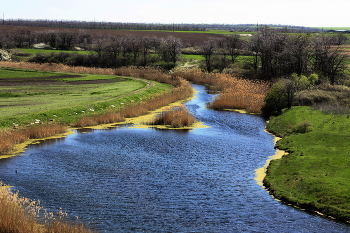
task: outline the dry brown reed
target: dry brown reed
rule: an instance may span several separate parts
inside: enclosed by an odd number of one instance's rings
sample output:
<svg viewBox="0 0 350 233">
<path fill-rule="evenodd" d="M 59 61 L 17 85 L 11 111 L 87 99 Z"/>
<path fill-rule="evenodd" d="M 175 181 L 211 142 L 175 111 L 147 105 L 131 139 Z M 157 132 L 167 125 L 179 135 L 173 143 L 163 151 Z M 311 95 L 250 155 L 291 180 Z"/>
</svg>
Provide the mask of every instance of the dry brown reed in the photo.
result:
<svg viewBox="0 0 350 233">
<path fill-rule="evenodd" d="M 114 69 L 106 68 L 83 67 L 77 67 L 69 66 L 61 64 L 49 63 L 37 64 L 39 63 L 20 62 L 0 61 L 0 66 L 3 67 L 9 67 L 21 69 L 38 70 L 51 72 L 55 72 L 76 73 L 88 73 L 95 74 L 110 75 L 114 75 Z"/>
<path fill-rule="evenodd" d="M 125 119 L 120 113 L 116 112 L 108 111 L 108 112 L 102 115 L 86 116 L 82 117 L 79 121 L 73 124 L 71 124 L 75 127 L 85 127 L 90 126 L 103 124 L 107 124 L 119 122 L 124 121 Z"/>
<path fill-rule="evenodd" d="M 209 86 L 210 90 L 220 91 L 220 95 L 218 95 L 215 99 L 209 106 L 211 108 L 220 110 L 225 109 L 244 109 L 250 113 L 254 113 L 261 114 L 261 109 L 264 103 L 264 99 L 266 95 L 270 88 L 270 84 L 266 82 L 254 80 L 250 80 L 233 77 L 229 74 L 217 73 L 204 73 L 198 70 L 192 70 L 176 69 L 173 74 L 181 77 L 192 82 Z"/>
<path fill-rule="evenodd" d="M 169 125 L 173 128 L 187 127 L 190 126 L 196 122 L 195 118 L 185 107 L 181 106 L 182 107 L 176 107 L 168 111 L 163 112 L 152 121 L 148 124 L 155 125 Z"/>
<path fill-rule="evenodd" d="M 120 112 L 123 116 L 127 118 L 132 117 L 143 115 L 149 112 L 150 111 L 157 109 L 161 107 L 169 104 L 178 100 L 189 98 L 193 93 L 193 90 L 189 83 L 185 80 L 179 78 L 178 83 L 179 81 L 179 86 L 175 87 L 171 92 L 165 93 L 158 95 L 156 95 L 144 102 L 141 102 L 134 105 L 131 105 L 127 107 Z"/>
<path fill-rule="evenodd" d="M 26 198 L 20 197 L 17 193 L 13 193 L 0 182 L 0 233 L 65 233 L 84 233 L 93 232 L 92 230 L 80 223 L 76 222 L 72 223 L 65 218 L 66 214 L 61 211 L 55 215 L 51 213 L 46 213 L 40 205 L 40 202 L 32 201 Z"/>
<path fill-rule="evenodd" d="M 5 129 L 0 131 L 0 154 L 4 154 L 9 152 L 13 149 L 15 145 L 23 142 L 30 139 L 38 139 L 48 137 L 66 132 L 67 131 L 67 127 L 63 125 L 59 124 L 40 124 L 27 127 L 16 129 Z"/>
</svg>

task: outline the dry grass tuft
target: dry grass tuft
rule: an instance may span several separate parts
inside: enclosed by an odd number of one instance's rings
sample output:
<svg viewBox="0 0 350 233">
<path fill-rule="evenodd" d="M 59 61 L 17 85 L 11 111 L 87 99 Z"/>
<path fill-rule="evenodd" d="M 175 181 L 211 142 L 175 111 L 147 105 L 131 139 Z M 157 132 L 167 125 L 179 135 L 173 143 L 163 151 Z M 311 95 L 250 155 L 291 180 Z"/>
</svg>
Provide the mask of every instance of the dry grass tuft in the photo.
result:
<svg viewBox="0 0 350 233">
<path fill-rule="evenodd" d="M 123 121 L 126 119 L 119 113 L 110 111 L 102 115 L 90 116 L 86 116 L 82 117 L 79 121 L 73 124 L 71 124 L 75 127 L 84 127 L 96 125 L 114 123 Z"/>
<path fill-rule="evenodd" d="M 190 126 L 196 122 L 196 120 L 194 116 L 190 114 L 188 110 L 184 107 L 180 107 L 176 107 L 168 111 L 163 112 L 158 116 L 149 124 L 154 125 L 169 125 L 173 128 L 177 128 L 186 127 Z"/>
<path fill-rule="evenodd" d="M 9 152 L 13 149 L 15 144 L 18 144 L 30 139 L 38 139 L 48 137 L 62 133 L 64 133 L 67 131 L 67 127 L 63 125 L 59 124 L 41 124 L 39 125 L 35 125 L 28 127 L 17 129 L 9 129 L 0 131 L 0 154 L 4 154 Z"/>
<path fill-rule="evenodd" d="M 66 214 L 60 211 L 59 213 L 55 214 L 45 212 L 40 205 L 40 202 L 36 202 L 19 196 L 18 193 L 13 193 L 0 183 L 0 233 L 28 233 L 26 232 L 35 233 L 86 233 L 93 232 L 92 230 L 80 223 L 76 222 L 72 223 L 66 219 Z"/>
</svg>

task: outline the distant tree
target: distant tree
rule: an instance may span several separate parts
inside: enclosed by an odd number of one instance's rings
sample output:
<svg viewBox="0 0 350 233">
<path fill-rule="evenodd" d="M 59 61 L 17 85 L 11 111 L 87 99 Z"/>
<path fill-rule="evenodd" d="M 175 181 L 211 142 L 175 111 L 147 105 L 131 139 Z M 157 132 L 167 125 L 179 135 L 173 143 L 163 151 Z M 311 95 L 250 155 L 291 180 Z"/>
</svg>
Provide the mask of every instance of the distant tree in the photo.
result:
<svg viewBox="0 0 350 233">
<path fill-rule="evenodd" d="M 204 62 L 205 70 L 208 72 L 212 72 L 213 68 L 213 57 L 215 53 L 215 51 L 217 47 L 217 42 L 215 39 L 211 38 L 207 39 L 209 40 L 204 41 L 204 42 L 201 47 L 201 53 L 203 57 L 204 55 Z"/>
<path fill-rule="evenodd" d="M 255 55 L 254 66 L 257 70 L 260 64 L 262 73 L 269 76 L 275 76 L 279 75 L 282 69 L 281 64 L 281 56 L 286 46 L 286 38 L 285 34 L 278 34 L 277 31 L 268 27 L 263 27 L 252 37 L 251 44 L 251 49 L 254 55 Z"/>
<path fill-rule="evenodd" d="M 158 39 L 154 37 L 151 37 L 146 36 L 142 37 L 140 42 L 141 44 L 141 53 L 142 59 L 141 64 L 142 66 L 146 66 L 148 64 L 148 60 L 150 59 L 149 55 L 151 51 L 151 49 L 155 49 L 158 43 Z"/>
<path fill-rule="evenodd" d="M 333 43 L 336 45 L 341 45 L 345 43 L 348 39 L 349 38 L 345 36 L 344 33 L 339 33 L 335 36 L 333 36 Z"/>
<path fill-rule="evenodd" d="M 34 42 L 35 40 L 34 36 L 32 32 L 29 28 L 25 27 L 20 27 L 11 32 L 10 36 L 12 41 L 14 42 L 14 46 L 18 48 L 30 48 Z"/>
<path fill-rule="evenodd" d="M 137 59 L 139 57 L 141 50 L 142 46 L 141 41 L 142 40 L 138 38 L 134 35 L 127 35 L 125 39 L 125 43 L 128 48 L 127 49 L 132 55 L 132 61 L 133 65 L 136 65 Z"/>
<path fill-rule="evenodd" d="M 174 64 L 176 64 L 179 55 L 182 49 L 182 40 L 179 38 L 173 36 L 169 36 L 166 38 L 162 38 L 160 42 L 160 45 L 158 49 L 159 53 L 161 57 L 164 62 L 170 62 Z"/>
<path fill-rule="evenodd" d="M 284 66 L 281 74 L 288 75 L 295 72 L 298 75 L 300 75 L 309 73 L 309 69 L 311 52 L 311 39 L 308 35 L 296 34 L 297 35 L 292 35 L 287 38 L 286 37 L 287 41 L 282 58 Z"/>
<path fill-rule="evenodd" d="M 83 30 L 79 30 L 79 34 L 77 39 L 77 43 L 82 44 L 91 44 L 93 39 L 93 37 L 91 33 L 89 31 L 82 29 Z"/>
<path fill-rule="evenodd" d="M 6 39 L 7 35 L 0 29 L 0 48 L 5 48 L 6 46 Z"/>
<path fill-rule="evenodd" d="M 338 47 L 334 47 L 331 42 L 332 38 L 324 36 L 319 36 L 315 38 L 313 46 L 313 67 L 315 71 L 328 78 L 331 84 L 334 85 L 337 80 L 343 76 L 345 71 L 347 68 L 345 61 L 346 61 L 346 55 L 342 54 Z"/>
<path fill-rule="evenodd" d="M 243 45 L 241 40 L 240 39 L 238 34 L 231 36 L 227 36 L 225 39 L 224 43 L 224 47 L 228 54 L 230 58 L 231 63 L 234 63 L 236 59 L 239 55 L 239 49 L 241 49 Z"/>
<path fill-rule="evenodd" d="M 57 32 L 57 39 L 58 37 L 57 47 L 55 48 L 62 50 L 68 50 L 74 47 L 74 45 L 78 37 L 78 35 L 77 34 L 72 32 L 68 30 L 61 30 Z"/>
</svg>

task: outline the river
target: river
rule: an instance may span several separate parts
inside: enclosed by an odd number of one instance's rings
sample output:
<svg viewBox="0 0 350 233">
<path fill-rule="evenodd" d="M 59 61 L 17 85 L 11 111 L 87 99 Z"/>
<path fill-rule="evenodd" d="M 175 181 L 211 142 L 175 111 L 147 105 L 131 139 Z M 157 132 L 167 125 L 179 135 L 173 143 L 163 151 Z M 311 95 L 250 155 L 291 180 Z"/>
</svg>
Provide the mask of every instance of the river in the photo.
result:
<svg viewBox="0 0 350 233">
<path fill-rule="evenodd" d="M 350 232 L 350 225 L 345 224 L 283 204 L 272 197 L 255 180 L 255 169 L 264 166 L 267 158 L 275 153 L 273 136 L 264 132 L 265 120 L 258 116 L 225 111 L 215 111 L 207 109 L 206 105 L 213 96 L 207 93 L 202 86 L 194 85 L 198 92 L 195 98 L 185 104 L 200 122 L 208 126 L 191 130 L 159 130 L 152 128 L 139 128 L 125 125 L 105 130 L 78 131 L 64 138 L 50 140 L 29 146 L 23 155 L 0 160 L 0 178 L 3 183 L 13 185 L 23 196 L 40 201 L 43 206 L 53 213 L 61 209 L 71 216 L 78 216 L 84 222 L 88 223 L 100 232 Z"/>
</svg>

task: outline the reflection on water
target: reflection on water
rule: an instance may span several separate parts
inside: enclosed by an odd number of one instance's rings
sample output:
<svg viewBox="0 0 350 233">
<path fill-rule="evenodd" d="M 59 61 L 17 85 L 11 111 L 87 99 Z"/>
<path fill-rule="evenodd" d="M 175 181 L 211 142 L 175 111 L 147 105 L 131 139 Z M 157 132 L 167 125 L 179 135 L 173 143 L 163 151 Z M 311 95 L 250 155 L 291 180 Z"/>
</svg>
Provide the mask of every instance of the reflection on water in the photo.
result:
<svg viewBox="0 0 350 233">
<path fill-rule="evenodd" d="M 201 121 L 210 127 L 186 131 L 134 128 L 127 125 L 106 130 L 85 129 L 49 144 L 41 144 L 30 146 L 24 155 L 0 161 L 0 176 L 2 181 L 15 186 L 22 195 L 34 199 L 40 199 L 43 206 L 54 212 L 61 208 L 73 216 L 79 216 L 83 221 L 88 222 L 102 232 L 343 232 L 350 231 L 350 227 L 282 204 L 274 199 L 254 181 L 255 169 L 264 165 L 267 157 L 275 153 L 273 141 L 273 137 L 264 131 L 265 121 L 258 116 L 227 112 L 218 112 L 206 109 L 205 104 L 210 101 L 211 95 L 206 93 L 202 86 L 195 86 L 198 91 L 197 97 L 186 104 L 189 110 Z"/>
</svg>

